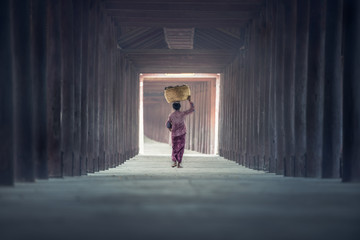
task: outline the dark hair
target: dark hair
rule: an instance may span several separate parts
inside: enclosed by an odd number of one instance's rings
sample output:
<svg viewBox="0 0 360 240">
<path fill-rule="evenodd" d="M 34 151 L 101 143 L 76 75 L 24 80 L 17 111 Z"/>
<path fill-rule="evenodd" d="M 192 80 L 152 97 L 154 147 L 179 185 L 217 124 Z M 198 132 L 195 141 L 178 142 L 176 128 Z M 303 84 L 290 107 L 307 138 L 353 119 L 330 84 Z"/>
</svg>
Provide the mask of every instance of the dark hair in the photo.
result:
<svg viewBox="0 0 360 240">
<path fill-rule="evenodd" d="M 181 108 L 181 104 L 178 102 L 174 102 L 173 105 L 172 105 L 175 110 L 179 110 Z"/>
</svg>

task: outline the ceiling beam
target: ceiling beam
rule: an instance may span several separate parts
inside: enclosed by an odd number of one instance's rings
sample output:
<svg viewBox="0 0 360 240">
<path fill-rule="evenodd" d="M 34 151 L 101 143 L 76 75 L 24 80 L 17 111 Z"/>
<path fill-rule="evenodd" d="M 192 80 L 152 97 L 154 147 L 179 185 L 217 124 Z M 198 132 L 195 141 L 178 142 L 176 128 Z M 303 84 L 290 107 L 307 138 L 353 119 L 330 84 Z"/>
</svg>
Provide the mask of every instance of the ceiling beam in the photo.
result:
<svg viewBox="0 0 360 240">
<path fill-rule="evenodd" d="M 200 2 L 196 1 L 188 2 L 157 2 L 145 1 L 141 2 L 131 1 L 105 1 L 104 5 L 106 9 L 112 9 L 143 10 L 160 10 L 164 11 L 171 10 L 180 10 L 189 11 L 193 10 L 198 11 L 259 11 L 262 5 L 259 1 L 246 1 L 241 2 L 237 1 L 231 2 L 224 2 L 214 1 Z"/>
<path fill-rule="evenodd" d="M 225 55 L 235 55 L 238 53 L 232 49 L 233 50 L 223 49 L 219 50 L 215 49 L 216 50 L 210 49 L 205 49 L 207 50 L 201 49 L 121 49 L 120 51 L 129 55 L 146 55 L 150 54 L 153 55 L 190 55 L 188 54 L 195 55 L 214 55 L 218 56 Z"/>
<path fill-rule="evenodd" d="M 187 67 L 177 67 L 179 66 L 166 67 L 160 66 L 154 67 L 144 66 L 146 67 L 137 68 L 138 72 L 143 73 L 219 73 L 223 72 L 224 67 L 210 67 L 212 66 L 206 67 L 193 67 L 195 66 Z"/>
<path fill-rule="evenodd" d="M 232 19 L 224 19 L 204 18 L 200 19 L 190 18 L 156 18 L 140 17 L 136 18 L 122 17 L 113 17 L 115 22 L 119 26 L 123 25 L 128 26 L 151 27 L 169 27 L 176 28 L 211 27 L 243 27 L 249 22 L 249 18 L 243 19 L 238 19 L 240 18 Z"/>
<path fill-rule="evenodd" d="M 257 13 L 257 11 L 204 11 L 182 10 L 171 10 L 167 11 L 155 10 L 144 10 L 110 9 L 105 10 L 109 16 L 117 16 L 127 18 L 139 18 L 143 17 L 150 18 L 187 18 L 200 19 L 204 18 L 209 19 L 250 19 L 254 17 Z"/>
</svg>

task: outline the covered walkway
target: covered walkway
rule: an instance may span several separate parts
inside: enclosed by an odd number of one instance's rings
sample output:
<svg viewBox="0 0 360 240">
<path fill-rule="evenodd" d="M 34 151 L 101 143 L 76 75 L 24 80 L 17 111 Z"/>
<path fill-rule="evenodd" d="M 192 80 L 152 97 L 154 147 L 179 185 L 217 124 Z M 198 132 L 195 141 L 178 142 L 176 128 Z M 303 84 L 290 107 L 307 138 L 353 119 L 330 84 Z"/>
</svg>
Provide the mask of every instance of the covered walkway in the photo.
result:
<svg viewBox="0 0 360 240">
<path fill-rule="evenodd" d="M 103 239 L 265 239 L 359 240 L 360 233 L 360 0 L 0 0 L 0 240 Z M 190 86 L 196 111 L 187 118 L 186 153 L 182 170 L 170 168 L 169 132 L 164 126 L 172 107 L 163 99 L 164 86 L 185 84 Z M 143 153 L 143 134 L 153 140 L 146 139 Z M 181 108 L 188 107 L 185 101 Z"/>
</svg>

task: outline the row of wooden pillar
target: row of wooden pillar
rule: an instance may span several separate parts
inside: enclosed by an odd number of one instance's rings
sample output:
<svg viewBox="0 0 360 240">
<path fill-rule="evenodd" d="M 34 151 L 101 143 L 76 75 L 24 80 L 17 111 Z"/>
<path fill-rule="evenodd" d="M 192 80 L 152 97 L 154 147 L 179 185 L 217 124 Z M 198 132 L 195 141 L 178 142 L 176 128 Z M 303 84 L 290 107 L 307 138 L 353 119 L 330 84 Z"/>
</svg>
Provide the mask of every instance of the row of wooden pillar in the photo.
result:
<svg viewBox="0 0 360 240">
<path fill-rule="evenodd" d="M 51 177 L 77 176 L 114 167 L 138 153 L 138 118 L 139 92 L 138 75 L 127 59 L 118 51 L 116 41 L 118 33 L 111 19 L 107 15 L 98 0 L 29 0 L 25 1 L 15 0 L 6 0 L 0 2 L 1 20 L 1 67 L 0 137 L 2 142 L 0 152 L 0 185 L 12 185 L 16 182 L 30 182 Z"/>
<path fill-rule="evenodd" d="M 253 169 L 263 170 L 287 176 L 303 177 L 336 178 L 342 177 L 344 181 L 360 181 L 359 128 L 359 114 L 360 110 L 359 99 L 359 69 L 355 66 L 359 56 L 359 2 L 350 0 L 321 0 L 317 1 L 303 0 L 280 1 L 267 0 L 265 6 L 258 19 L 250 23 L 244 32 L 245 44 L 234 61 L 226 68 L 222 77 L 219 135 L 219 149 L 220 155 Z"/>
<path fill-rule="evenodd" d="M 189 85 L 191 90 L 192 100 L 195 105 L 195 112 L 188 116 L 185 123 L 187 127 L 186 144 L 184 148 L 207 154 L 213 154 L 215 150 L 214 142 L 215 136 L 215 105 L 216 83 L 216 79 L 215 78 L 204 81 L 190 82 L 187 80 L 173 80 L 169 83 L 164 80 L 156 83 L 158 94 L 155 95 L 148 90 L 154 88 L 155 83 L 151 81 L 144 81 L 144 135 L 156 141 L 167 143 L 171 143 L 169 132 L 165 126 L 167 120 L 170 113 L 174 111 L 171 104 L 167 103 L 163 95 L 163 90 L 165 86 L 173 85 L 181 85 L 185 83 Z M 182 104 L 181 111 L 183 111 L 190 108 L 190 105 L 185 101 L 180 104 Z"/>
</svg>

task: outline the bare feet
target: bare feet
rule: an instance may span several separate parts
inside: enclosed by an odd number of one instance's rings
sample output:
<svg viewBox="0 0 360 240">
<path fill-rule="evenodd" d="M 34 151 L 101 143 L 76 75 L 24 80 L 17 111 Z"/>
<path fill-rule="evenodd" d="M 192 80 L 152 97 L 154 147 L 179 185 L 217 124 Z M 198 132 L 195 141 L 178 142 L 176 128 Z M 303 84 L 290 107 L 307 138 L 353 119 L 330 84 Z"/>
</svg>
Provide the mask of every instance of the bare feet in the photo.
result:
<svg viewBox="0 0 360 240">
<path fill-rule="evenodd" d="M 177 167 L 179 168 L 183 168 L 182 167 L 179 162 Z"/>
<path fill-rule="evenodd" d="M 173 162 L 172 166 L 173 168 L 177 166 L 177 163 L 175 162 Z"/>
</svg>

